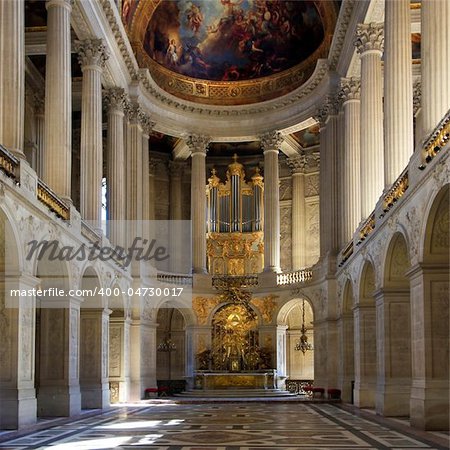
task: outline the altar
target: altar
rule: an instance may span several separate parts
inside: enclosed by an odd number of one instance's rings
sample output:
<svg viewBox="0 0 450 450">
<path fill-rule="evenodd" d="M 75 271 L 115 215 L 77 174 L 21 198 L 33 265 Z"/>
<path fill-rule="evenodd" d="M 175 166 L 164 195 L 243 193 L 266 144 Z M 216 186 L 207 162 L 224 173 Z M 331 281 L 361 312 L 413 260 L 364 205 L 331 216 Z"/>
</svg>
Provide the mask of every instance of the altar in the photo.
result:
<svg viewBox="0 0 450 450">
<path fill-rule="evenodd" d="M 235 389 L 276 389 L 277 380 L 276 369 L 269 369 L 265 370 L 248 372 L 244 371 L 240 372 L 233 372 L 219 371 L 215 372 L 209 371 L 196 371 L 194 375 L 195 383 L 194 382 L 195 389 L 210 390 Z"/>
</svg>

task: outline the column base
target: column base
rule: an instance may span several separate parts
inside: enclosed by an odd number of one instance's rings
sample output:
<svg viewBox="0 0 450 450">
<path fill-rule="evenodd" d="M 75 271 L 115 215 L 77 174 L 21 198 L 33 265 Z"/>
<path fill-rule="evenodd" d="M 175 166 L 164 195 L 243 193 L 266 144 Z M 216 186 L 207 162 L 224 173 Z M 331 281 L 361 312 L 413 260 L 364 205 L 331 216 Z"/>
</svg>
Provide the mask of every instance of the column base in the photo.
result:
<svg viewBox="0 0 450 450">
<path fill-rule="evenodd" d="M 81 395 L 79 385 L 75 386 L 43 386 L 39 388 L 37 398 L 37 404 L 38 416 L 47 417 L 67 417 L 81 414 Z"/>
<path fill-rule="evenodd" d="M 37 417 L 37 404 L 35 394 L 35 389 L 2 389 L 0 392 L 1 405 L 0 412 L 0 430 L 12 430 L 21 428 L 36 423 Z"/>
<path fill-rule="evenodd" d="M 150 387 L 157 387 L 155 386 L 151 386 L 143 387 L 143 384 L 141 380 L 131 380 L 129 387 L 129 401 L 133 402 L 142 400 L 144 397 L 144 392 L 145 388 Z"/>
<path fill-rule="evenodd" d="M 435 382 L 432 387 L 417 386 L 413 386 L 411 390 L 410 409 L 410 422 L 411 426 L 424 430 L 435 431 L 445 431 L 449 430 L 449 387 L 448 382 Z"/>
<path fill-rule="evenodd" d="M 351 403 L 353 399 L 352 380 L 350 379 L 344 379 L 339 383 L 341 391 L 341 397 L 342 401 L 347 403 Z"/>
<path fill-rule="evenodd" d="M 390 384 L 378 385 L 376 395 L 376 413 L 388 417 L 402 417 L 409 416 L 410 412 L 410 399 L 411 389 L 409 380 L 403 380 L 403 382 L 399 381 Z"/>
<path fill-rule="evenodd" d="M 88 384 L 80 386 L 81 394 L 81 405 L 82 409 L 102 409 L 110 407 L 110 392 L 108 383 L 102 383 L 100 384 Z"/>
<path fill-rule="evenodd" d="M 375 408 L 375 390 L 376 388 L 375 383 L 367 383 L 361 384 L 355 383 L 354 394 L 354 403 L 356 407 L 363 408 Z"/>
</svg>

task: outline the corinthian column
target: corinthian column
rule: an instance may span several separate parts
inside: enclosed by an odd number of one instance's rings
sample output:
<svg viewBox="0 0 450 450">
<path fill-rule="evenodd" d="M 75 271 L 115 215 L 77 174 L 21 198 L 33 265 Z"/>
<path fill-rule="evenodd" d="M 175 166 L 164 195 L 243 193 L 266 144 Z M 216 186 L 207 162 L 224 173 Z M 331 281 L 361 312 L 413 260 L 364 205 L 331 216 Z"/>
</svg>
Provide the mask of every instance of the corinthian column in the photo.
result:
<svg viewBox="0 0 450 450">
<path fill-rule="evenodd" d="M 107 180 L 107 207 L 108 237 L 113 244 L 125 246 L 124 236 L 125 206 L 125 182 L 124 127 L 124 109 L 126 97 L 123 88 L 112 88 L 105 91 L 104 96 L 108 119 L 107 142 L 107 158 L 106 162 Z"/>
<path fill-rule="evenodd" d="M 192 158 L 191 181 L 191 209 L 192 231 L 192 247 L 193 269 L 194 273 L 206 273 L 206 196 L 205 190 L 206 182 L 206 167 L 205 162 L 207 149 L 210 139 L 204 136 L 199 136 L 193 135 L 188 137 L 186 142 L 191 151 Z"/>
<path fill-rule="evenodd" d="M 80 206 L 82 218 L 90 221 L 95 228 L 101 229 L 102 187 L 103 161 L 102 140 L 102 101 L 101 80 L 102 72 L 107 58 L 106 49 L 101 39 L 87 39 L 81 42 L 77 42 L 76 48 L 80 65 L 83 73 L 81 117 L 81 145 L 80 149 L 81 167 L 80 194 Z"/>
<path fill-rule="evenodd" d="M 383 102 L 381 61 L 383 41 L 383 29 L 381 24 L 358 24 L 355 44 L 361 57 L 361 129 L 361 209 L 362 219 L 367 218 L 374 208 L 383 190 L 384 185 L 383 138 Z"/>
<path fill-rule="evenodd" d="M 24 68 L 25 56 L 24 38 L 25 34 L 24 25 L 24 0 L 0 1 L 0 59 L 1 63 L 0 70 L 0 143 L 13 153 L 20 158 L 26 158 L 23 152 L 24 144 L 25 72 Z"/>
<path fill-rule="evenodd" d="M 70 16 L 71 10 L 71 0 L 48 0 L 46 4 L 47 12 L 47 30 L 45 96 L 45 131 L 44 138 L 45 146 L 43 158 L 43 180 L 57 193 L 69 201 L 71 196 L 71 151 L 72 117 L 71 62 Z"/>
<path fill-rule="evenodd" d="M 341 84 L 341 94 L 343 102 L 344 114 L 344 156 L 343 173 L 344 177 L 343 190 L 343 201 L 344 205 L 342 221 L 343 235 L 346 242 L 350 240 L 360 221 L 361 217 L 361 201 L 360 192 L 361 188 L 360 169 L 360 80 L 356 78 L 342 79 Z"/>
<path fill-rule="evenodd" d="M 431 133 L 450 108 L 450 71 L 448 66 L 450 59 L 450 2 L 446 0 L 423 0 L 421 4 L 421 67 L 422 75 L 421 79 L 422 85 L 422 122 L 424 137 Z"/>
<path fill-rule="evenodd" d="M 261 138 L 261 144 L 264 155 L 264 179 L 265 183 L 264 190 L 264 271 L 269 272 L 280 272 L 280 213 L 279 190 L 279 170 L 278 159 L 279 149 L 283 140 L 282 135 L 278 132 L 273 132 L 265 134 Z"/>
<path fill-rule="evenodd" d="M 397 178 L 406 166 L 413 151 L 413 101 L 411 39 L 410 0 L 386 0 L 385 5 L 385 35 L 384 58 L 384 131 L 385 187 L 389 187 Z"/>
<path fill-rule="evenodd" d="M 150 226 L 150 220 L 152 220 L 150 209 L 150 176 L 149 138 L 155 123 L 150 120 L 150 116 L 148 114 L 144 114 L 141 119 L 141 123 L 143 131 L 142 134 L 142 208 L 143 230 L 143 237 L 150 240 L 151 227 Z M 154 202 L 154 197 L 152 199 Z"/>
<path fill-rule="evenodd" d="M 306 214 L 305 209 L 305 177 L 304 172 L 306 164 L 305 154 L 294 157 L 290 157 L 287 161 L 292 173 L 292 270 L 298 270 L 306 267 L 306 229 L 305 218 Z"/>
</svg>

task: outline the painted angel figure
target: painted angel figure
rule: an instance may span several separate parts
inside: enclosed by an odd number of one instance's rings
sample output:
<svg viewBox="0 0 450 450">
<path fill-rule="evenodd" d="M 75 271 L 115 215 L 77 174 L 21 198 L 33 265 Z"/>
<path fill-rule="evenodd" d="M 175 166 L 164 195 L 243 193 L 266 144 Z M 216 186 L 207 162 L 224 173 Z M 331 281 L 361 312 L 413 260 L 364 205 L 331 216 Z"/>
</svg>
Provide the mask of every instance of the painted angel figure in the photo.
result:
<svg viewBox="0 0 450 450">
<path fill-rule="evenodd" d="M 200 7 L 192 3 L 189 9 L 186 10 L 186 15 L 188 22 L 189 26 L 194 33 L 198 33 L 204 19 L 204 15 L 201 11 Z"/>
</svg>

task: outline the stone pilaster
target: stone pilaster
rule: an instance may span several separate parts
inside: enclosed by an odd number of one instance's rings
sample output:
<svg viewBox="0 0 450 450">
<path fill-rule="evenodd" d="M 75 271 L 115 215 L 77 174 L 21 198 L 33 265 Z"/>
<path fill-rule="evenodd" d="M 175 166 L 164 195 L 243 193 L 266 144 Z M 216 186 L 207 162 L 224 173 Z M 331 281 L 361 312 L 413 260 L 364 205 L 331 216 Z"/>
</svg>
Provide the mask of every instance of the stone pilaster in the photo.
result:
<svg viewBox="0 0 450 450">
<path fill-rule="evenodd" d="M 361 57 L 361 133 L 360 137 L 361 155 L 361 219 L 367 218 L 375 207 L 384 187 L 383 121 L 383 93 L 381 60 L 383 44 L 383 25 L 371 23 L 358 25 L 355 44 Z"/>
<path fill-rule="evenodd" d="M 45 149 L 44 137 L 45 135 L 45 96 L 44 92 L 37 92 L 34 96 L 35 112 L 36 134 L 36 145 L 37 149 L 36 160 L 36 171 L 38 176 L 42 179 L 43 169 L 43 160 Z"/>
<path fill-rule="evenodd" d="M 384 179 L 386 188 L 391 186 L 406 167 L 413 152 L 413 102 L 411 36 L 410 1 L 406 0 L 385 1 L 385 23 L 384 68 L 384 154 L 385 170 Z"/>
<path fill-rule="evenodd" d="M 87 39 L 77 43 L 76 48 L 80 65 L 83 73 L 81 117 L 81 146 L 80 150 L 81 168 L 81 174 L 80 185 L 81 191 L 80 206 L 82 218 L 89 221 L 97 229 L 101 229 L 102 187 L 103 163 L 102 140 L 102 102 L 101 79 L 102 73 L 107 57 L 105 45 L 101 39 Z"/>
<path fill-rule="evenodd" d="M 157 158 L 150 157 L 149 162 L 149 216 L 150 220 L 156 220 L 156 207 L 155 203 L 156 199 L 155 186 L 155 178 L 158 162 Z"/>
<path fill-rule="evenodd" d="M 422 108 L 423 139 L 427 137 L 434 129 L 450 108 L 450 72 L 448 68 L 450 57 L 450 3 L 446 0 L 424 0 L 421 4 L 421 34 Z"/>
<path fill-rule="evenodd" d="M 71 7 L 71 0 L 48 0 L 46 4 L 47 12 L 47 31 L 45 95 L 45 150 L 43 160 L 43 179 L 55 193 L 70 201 L 71 195 L 71 174 L 72 112 L 71 47 L 70 23 Z"/>
<path fill-rule="evenodd" d="M 280 211 L 279 188 L 279 168 L 278 159 L 279 149 L 283 140 L 282 135 L 278 132 L 270 132 L 260 137 L 264 156 L 264 259 L 264 271 L 269 272 L 280 272 Z"/>
<path fill-rule="evenodd" d="M 124 125 L 124 109 L 126 98 L 123 88 L 112 88 L 105 91 L 104 96 L 104 102 L 107 112 L 108 120 L 106 173 L 107 181 L 107 207 L 108 237 L 113 244 L 120 245 L 125 245 L 125 219 L 126 215 L 125 188 L 125 158 Z"/>
<path fill-rule="evenodd" d="M 193 265 L 193 269 L 194 273 L 206 273 L 206 199 L 205 195 L 206 177 L 206 166 L 205 162 L 207 150 L 210 139 L 204 136 L 193 135 L 188 137 L 186 142 L 191 151 L 192 159 L 191 182 L 191 207 L 192 229 L 192 243 L 193 247 L 192 251 Z"/>
<path fill-rule="evenodd" d="M 304 172 L 306 164 L 306 159 L 304 154 L 294 157 L 290 157 L 287 161 L 292 173 L 292 270 L 298 270 L 306 267 L 306 221 L 305 192 L 305 177 Z"/>
<path fill-rule="evenodd" d="M 24 68 L 25 58 L 25 48 L 24 44 L 25 26 L 24 18 L 25 6 L 24 0 L 0 2 L 0 59 L 1 63 L 0 70 L 0 143 L 18 157 L 24 159 L 24 121 L 25 99 L 25 72 Z"/>
<path fill-rule="evenodd" d="M 183 161 L 178 161 L 174 160 L 169 162 L 170 186 L 170 220 L 182 220 L 182 177 L 184 165 Z"/>
<path fill-rule="evenodd" d="M 342 79 L 341 86 L 341 94 L 343 102 L 344 116 L 344 169 L 342 174 L 345 181 L 343 184 L 343 193 L 342 197 L 344 205 L 342 218 L 343 236 L 346 242 L 350 240 L 360 221 L 361 217 L 361 203 L 360 154 L 360 80 L 356 78 Z"/>
</svg>

